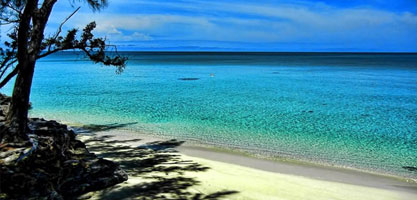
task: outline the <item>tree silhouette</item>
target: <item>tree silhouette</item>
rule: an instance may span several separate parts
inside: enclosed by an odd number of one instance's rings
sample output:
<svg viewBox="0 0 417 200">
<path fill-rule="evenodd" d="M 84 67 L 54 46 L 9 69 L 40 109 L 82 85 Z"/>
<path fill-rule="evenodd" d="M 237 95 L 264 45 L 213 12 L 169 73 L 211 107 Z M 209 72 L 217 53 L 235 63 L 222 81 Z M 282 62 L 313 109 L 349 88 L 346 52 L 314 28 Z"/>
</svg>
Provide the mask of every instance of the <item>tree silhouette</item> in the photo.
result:
<svg viewBox="0 0 417 200">
<path fill-rule="evenodd" d="M 78 50 L 85 53 L 93 62 L 116 67 L 116 72 L 119 73 L 123 71 L 127 58 L 123 57 L 118 54 L 115 46 L 109 46 L 104 38 L 95 38 L 92 32 L 96 26 L 95 22 L 90 23 L 81 31 L 81 35 L 77 29 L 72 29 L 63 34 L 62 27 L 66 21 L 74 15 L 80 9 L 78 8 L 61 23 L 55 34 L 49 37 L 44 37 L 45 28 L 53 8 L 58 0 L 1 0 L 0 11 L 0 26 L 10 27 L 7 32 L 8 41 L 4 42 L 4 47 L 0 49 L 0 88 L 7 84 L 14 76 L 16 78 L 12 96 L 12 101 L 7 115 L 6 124 L 7 128 L 0 133 L 0 138 L 1 142 L 17 143 L 28 141 L 27 132 L 27 120 L 29 105 L 29 100 L 36 61 L 41 58 L 45 57 L 54 53 L 67 50 Z M 85 0 L 93 11 L 98 11 L 107 6 L 107 0 Z M 113 52 L 112 56 L 107 55 L 109 50 Z M 72 0 L 74 4 L 82 0 Z"/>
</svg>

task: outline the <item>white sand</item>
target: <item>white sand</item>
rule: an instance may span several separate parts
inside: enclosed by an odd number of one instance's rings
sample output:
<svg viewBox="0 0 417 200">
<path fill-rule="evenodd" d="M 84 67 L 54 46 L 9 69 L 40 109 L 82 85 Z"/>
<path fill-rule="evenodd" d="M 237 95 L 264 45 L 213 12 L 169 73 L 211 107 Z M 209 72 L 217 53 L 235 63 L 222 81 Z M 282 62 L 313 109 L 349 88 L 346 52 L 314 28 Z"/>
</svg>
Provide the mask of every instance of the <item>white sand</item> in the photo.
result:
<svg viewBox="0 0 417 200">
<path fill-rule="evenodd" d="M 301 199 L 317 199 L 376 200 L 395 199 L 408 200 L 417 199 L 417 183 L 408 183 L 403 180 L 355 171 L 342 169 L 269 161 L 221 152 L 195 147 L 179 147 L 182 159 L 187 160 L 191 160 L 210 168 L 207 172 L 186 172 L 184 176 L 193 177 L 202 183 L 191 186 L 189 190 L 206 194 L 224 190 L 234 190 L 239 192 L 226 197 L 225 199 L 252 199 L 256 200 L 265 199 L 286 199 L 290 200 Z M 128 131 L 120 130 L 115 130 L 111 131 L 94 133 L 98 136 L 110 135 L 115 137 L 110 140 L 129 140 L 137 138 L 143 139 L 140 141 L 122 143 L 135 147 L 151 141 L 156 141 L 161 139 Z M 147 181 L 149 181 L 140 176 L 130 176 L 128 181 L 113 190 L 120 190 L 124 187 L 129 187 Z M 100 192 L 92 194 L 94 198 L 99 198 Z M 133 196 L 127 198 L 124 195 L 124 199 L 134 199 Z"/>
</svg>

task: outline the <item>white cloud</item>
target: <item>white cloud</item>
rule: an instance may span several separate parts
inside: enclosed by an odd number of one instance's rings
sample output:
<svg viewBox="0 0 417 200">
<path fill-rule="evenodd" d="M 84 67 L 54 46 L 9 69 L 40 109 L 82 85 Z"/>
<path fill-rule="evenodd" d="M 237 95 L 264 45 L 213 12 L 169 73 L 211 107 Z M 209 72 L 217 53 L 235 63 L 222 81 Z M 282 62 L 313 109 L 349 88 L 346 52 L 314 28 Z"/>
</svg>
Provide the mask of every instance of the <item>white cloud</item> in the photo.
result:
<svg viewBox="0 0 417 200">
<path fill-rule="evenodd" d="M 152 40 L 153 38 L 146 34 L 141 33 L 137 32 L 135 32 L 131 35 L 132 37 L 133 38 L 137 40 L 144 40 L 144 41 L 148 40 Z"/>
<path fill-rule="evenodd" d="M 112 24 L 98 24 L 95 30 L 96 31 L 107 34 L 123 34 Z"/>
<path fill-rule="evenodd" d="M 206 40 L 232 42 L 272 43 L 276 42 L 325 43 L 341 44 L 346 43 L 360 43 L 364 41 L 371 43 L 398 43 L 409 44 L 417 41 L 417 18 L 416 14 L 408 12 L 401 13 L 362 7 L 354 8 L 337 8 L 321 3 L 306 3 L 302 1 L 284 1 L 286 3 L 274 4 L 238 2 L 194 1 L 155 1 L 143 0 L 133 1 L 122 0 L 110 2 L 110 7 L 101 13 L 92 13 L 88 8 L 84 8 L 67 23 L 66 28 L 78 27 L 82 28 L 91 21 L 97 21 L 96 32 L 114 42 L 170 40 Z M 71 11 L 59 8 L 51 17 L 49 30 L 53 30 Z M 120 12 L 125 8 L 132 11 L 134 7 L 138 7 L 137 12 Z M 154 8 L 147 13 L 146 6 Z M 176 8 L 176 12 L 166 12 L 172 10 Z"/>
<path fill-rule="evenodd" d="M 290 41 L 308 39 L 330 39 L 351 40 L 358 37 L 365 39 L 384 39 L 398 36 L 398 29 L 409 29 L 417 23 L 416 15 L 409 13 L 394 13 L 386 11 L 367 9 L 339 9 L 322 6 L 313 9 L 301 6 L 285 5 L 272 7 L 268 6 L 243 4 L 231 4 L 209 3 L 208 8 L 214 8 L 213 12 L 231 12 L 230 17 L 202 16 L 191 16 L 176 14 L 125 14 L 97 15 L 92 18 L 99 24 L 99 28 L 104 27 L 110 34 L 119 30 L 137 31 L 143 33 L 154 35 L 159 35 L 160 39 L 220 40 L 227 41 L 238 41 L 271 42 Z M 84 19 L 93 19 L 86 17 L 77 23 L 87 23 Z M 397 27 L 397 30 L 391 30 L 386 27 Z M 241 18 L 238 14 L 251 16 Z M 384 34 L 369 34 L 384 31 Z M 82 14 L 87 16 L 90 14 Z"/>
<path fill-rule="evenodd" d="M 109 38 L 112 41 L 122 42 L 126 42 L 133 41 L 131 42 L 144 41 L 149 41 L 154 39 L 150 36 L 146 34 L 137 32 L 135 32 L 131 34 L 122 34 L 122 33 L 115 35 L 110 35 Z"/>
</svg>

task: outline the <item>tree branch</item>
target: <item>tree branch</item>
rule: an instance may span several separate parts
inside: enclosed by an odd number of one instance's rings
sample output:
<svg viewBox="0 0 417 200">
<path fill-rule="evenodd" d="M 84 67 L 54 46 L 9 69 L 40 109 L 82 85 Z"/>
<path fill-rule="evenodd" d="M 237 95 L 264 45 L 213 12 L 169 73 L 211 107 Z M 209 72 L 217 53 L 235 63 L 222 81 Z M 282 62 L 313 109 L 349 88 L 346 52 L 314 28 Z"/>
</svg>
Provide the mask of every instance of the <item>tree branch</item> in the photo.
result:
<svg viewBox="0 0 417 200">
<path fill-rule="evenodd" d="M 17 75 L 18 71 L 18 66 L 16 66 L 16 68 L 9 74 L 4 78 L 6 79 L 3 79 L 0 83 L 0 88 L 1 88 L 7 84 L 10 80 L 11 79 L 15 76 Z"/>
<path fill-rule="evenodd" d="M 77 12 L 78 12 L 81 7 L 79 7 L 69 15 L 60 25 L 57 32 L 56 33 L 52 38 L 54 39 L 52 40 L 56 40 L 60 34 L 62 30 L 63 25 Z M 48 50 L 49 52 L 52 45 L 49 45 L 48 48 Z"/>
<path fill-rule="evenodd" d="M 71 13 L 60 25 L 57 32 L 54 37 L 56 39 L 58 37 L 62 30 L 63 25 L 77 12 L 78 12 L 81 7 L 79 7 Z"/>
<path fill-rule="evenodd" d="M 1 68 L 0 68 L 2 71 L 0 75 L 0 80 L 11 65 L 12 67 L 12 65 L 17 62 L 17 58 L 16 60 L 13 56 L 13 60 L 10 58 L 8 58 L 4 59 L 4 60 L 1 65 Z M 12 60 L 11 61 L 11 62 L 8 61 Z"/>
<path fill-rule="evenodd" d="M 7 4 L 7 7 L 14 11 L 18 14 L 21 15 L 22 14 L 22 10 L 14 7 L 10 2 Z"/>
<path fill-rule="evenodd" d="M 17 19 L 5 18 L 1 16 L 0 17 L 0 21 L 2 21 L 4 22 L 0 24 L 1 25 L 5 25 L 17 23 L 20 21 Z"/>
<path fill-rule="evenodd" d="M 115 45 L 107 45 L 105 39 L 101 38 L 95 38 L 92 32 L 96 26 L 95 22 L 92 22 L 85 27 L 79 39 L 76 38 L 77 30 L 75 29 L 69 30 L 65 37 L 60 36 L 52 38 L 46 39 L 42 46 L 45 47 L 49 47 L 47 51 L 40 54 L 37 58 L 42 58 L 54 53 L 61 51 L 68 50 L 79 50 L 85 53 L 93 62 L 97 63 L 101 63 L 108 66 L 109 65 L 116 66 L 117 68 L 116 73 L 120 73 L 123 71 L 127 58 L 120 56 Z M 106 55 L 106 49 L 109 47 L 113 47 L 116 55 L 111 57 Z"/>
</svg>

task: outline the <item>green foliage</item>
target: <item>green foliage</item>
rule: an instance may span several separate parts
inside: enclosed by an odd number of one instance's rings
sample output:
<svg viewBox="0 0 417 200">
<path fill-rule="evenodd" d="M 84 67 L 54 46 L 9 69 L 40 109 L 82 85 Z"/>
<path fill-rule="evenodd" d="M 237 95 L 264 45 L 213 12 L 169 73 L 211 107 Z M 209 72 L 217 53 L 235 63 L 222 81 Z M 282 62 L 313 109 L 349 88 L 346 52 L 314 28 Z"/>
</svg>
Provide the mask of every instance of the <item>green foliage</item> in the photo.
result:
<svg viewBox="0 0 417 200">
<path fill-rule="evenodd" d="M 76 13 L 77 9 L 65 20 L 62 23 L 55 35 L 43 39 L 41 43 L 40 48 L 36 50 L 37 54 L 37 59 L 62 51 L 74 50 L 83 52 L 95 63 L 100 63 L 107 66 L 116 66 L 116 73 L 121 73 L 124 69 L 127 59 L 119 54 L 116 47 L 108 44 L 104 38 L 96 38 L 93 33 L 93 32 L 96 27 L 96 22 L 91 22 L 83 29 L 81 34 L 79 34 L 79 30 L 74 28 L 67 31 L 66 34 L 61 34 L 61 30 L 62 26 L 72 15 Z M 0 88 L 2 87 L 17 74 L 18 70 L 17 67 L 18 35 L 19 25 L 27 0 L 1 0 L 0 7 L 0 25 L 8 25 L 8 38 L 4 43 L 4 48 L 0 48 Z M 106 0 L 82 0 L 85 2 L 91 7 L 93 11 L 98 11 L 108 5 Z M 33 26 L 30 26 L 29 35 L 30 37 L 32 30 Z M 73 3 L 82 1 L 80 0 L 72 0 Z M 31 37 L 27 38 L 28 44 L 30 43 Z M 110 52 L 112 56 L 108 56 Z"/>
<path fill-rule="evenodd" d="M 106 0 L 85 0 L 88 4 L 93 10 L 94 11 L 99 11 L 104 8 L 107 7 L 108 3 L 108 1 Z M 78 2 L 80 1 L 84 1 L 82 0 L 73 0 L 73 2 L 78 1 Z"/>
<path fill-rule="evenodd" d="M 116 73 L 121 73 L 124 69 L 127 58 L 119 55 L 115 46 L 107 45 L 105 39 L 101 38 L 95 38 L 92 32 L 96 26 L 96 22 L 91 22 L 84 28 L 82 33 L 78 40 L 77 36 L 78 30 L 74 29 L 69 30 L 63 38 L 62 36 L 46 38 L 41 46 L 43 53 L 40 54 L 39 57 L 44 57 L 51 54 L 59 51 L 68 50 L 79 50 L 84 52 L 93 62 L 97 63 L 101 63 L 107 66 L 116 66 Z M 116 55 L 112 57 L 105 55 L 109 52 L 108 50 L 110 47 L 112 51 L 116 53 Z"/>
</svg>

